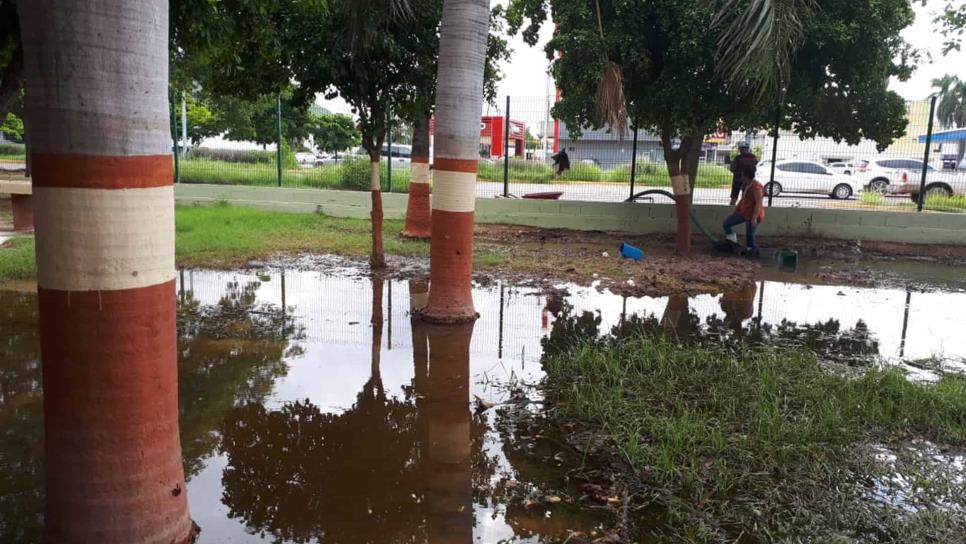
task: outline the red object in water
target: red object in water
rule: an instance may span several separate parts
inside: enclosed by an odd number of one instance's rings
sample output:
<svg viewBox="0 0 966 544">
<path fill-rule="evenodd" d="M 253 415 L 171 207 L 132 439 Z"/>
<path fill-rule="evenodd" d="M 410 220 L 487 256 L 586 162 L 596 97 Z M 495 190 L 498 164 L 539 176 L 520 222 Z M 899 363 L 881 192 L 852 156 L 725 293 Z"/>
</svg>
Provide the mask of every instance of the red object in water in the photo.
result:
<svg viewBox="0 0 966 544">
<path fill-rule="evenodd" d="M 565 193 L 561 192 L 538 192 L 536 193 L 530 193 L 522 195 L 522 198 L 527 199 L 538 199 L 557 200 Z"/>
</svg>

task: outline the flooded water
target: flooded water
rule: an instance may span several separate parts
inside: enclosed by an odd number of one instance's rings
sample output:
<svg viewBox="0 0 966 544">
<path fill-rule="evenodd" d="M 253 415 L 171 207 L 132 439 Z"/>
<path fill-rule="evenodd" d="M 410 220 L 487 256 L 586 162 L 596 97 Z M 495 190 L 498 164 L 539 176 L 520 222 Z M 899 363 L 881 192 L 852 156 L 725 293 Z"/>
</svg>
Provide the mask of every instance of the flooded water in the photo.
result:
<svg viewBox="0 0 966 544">
<path fill-rule="evenodd" d="M 966 291 L 953 282 L 931 290 L 923 279 L 914 290 L 804 284 L 798 276 L 774 276 L 737 293 L 635 299 L 566 284 L 551 295 L 498 283 L 474 292 L 480 319 L 473 327 L 435 328 L 410 319 L 411 311 L 425 300 L 425 285 L 418 282 L 370 280 L 353 274 L 287 270 L 261 273 L 183 271 L 178 279 L 181 437 L 192 517 L 202 529 L 200 542 L 564 542 L 573 531 L 592 533 L 609 525 L 604 511 L 582 511 L 553 499 L 567 484 L 551 443 L 529 448 L 525 456 L 493 406 L 508 403 L 540 410 L 539 397 L 521 395 L 520 385 L 540 381 L 540 358 L 545 351 L 567 349 L 577 339 L 635 331 L 656 332 L 691 341 L 799 345 L 812 349 L 831 364 L 864 364 L 881 361 L 903 365 L 922 380 L 966 368 Z M 0 287 L 0 543 L 39 542 L 43 520 L 43 437 L 36 291 L 30 284 Z M 949 269 L 946 277 L 963 277 L 962 272 Z"/>
</svg>

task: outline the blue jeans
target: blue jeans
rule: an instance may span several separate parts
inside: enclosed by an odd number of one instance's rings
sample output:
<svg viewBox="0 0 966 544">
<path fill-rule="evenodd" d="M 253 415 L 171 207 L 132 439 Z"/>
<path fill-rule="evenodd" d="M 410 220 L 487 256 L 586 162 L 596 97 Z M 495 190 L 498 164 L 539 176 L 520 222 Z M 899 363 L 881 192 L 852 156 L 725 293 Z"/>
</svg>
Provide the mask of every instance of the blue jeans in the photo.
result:
<svg viewBox="0 0 966 544">
<path fill-rule="evenodd" d="M 756 236 L 757 226 L 750 221 L 746 220 L 744 217 L 737 213 L 734 213 L 726 218 L 723 224 L 724 232 L 727 234 L 733 234 L 733 227 L 742 223 L 745 223 L 746 233 L 746 243 L 748 248 L 756 248 Z"/>
</svg>

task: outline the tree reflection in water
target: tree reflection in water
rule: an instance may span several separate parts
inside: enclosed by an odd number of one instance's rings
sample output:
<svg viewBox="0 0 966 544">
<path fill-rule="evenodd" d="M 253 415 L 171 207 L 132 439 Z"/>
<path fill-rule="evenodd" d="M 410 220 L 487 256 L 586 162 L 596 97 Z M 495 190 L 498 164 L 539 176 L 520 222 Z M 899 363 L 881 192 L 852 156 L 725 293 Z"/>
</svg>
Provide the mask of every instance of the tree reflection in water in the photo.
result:
<svg viewBox="0 0 966 544">
<path fill-rule="evenodd" d="M 549 335 L 541 340 L 545 357 L 568 351 L 589 343 L 618 341 L 633 336 L 643 336 L 670 341 L 703 345 L 722 345 L 735 349 L 764 346 L 796 347 L 812 351 L 823 361 L 852 364 L 867 364 L 874 361 L 879 354 L 879 343 L 863 320 L 859 319 L 853 327 L 845 328 L 835 319 L 813 323 L 799 323 L 785 319 L 773 324 L 764 322 L 760 316 L 754 316 L 754 305 L 757 289 L 753 284 L 744 289 L 722 295 L 719 301 L 722 314 L 712 314 L 702 323 L 700 317 L 689 306 L 689 298 L 680 294 L 670 296 L 661 318 L 651 314 L 622 314 L 619 322 L 606 333 L 601 330 L 602 318 L 599 311 L 575 313 L 573 306 L 566 300 L 556 302 L 551 312 L 555 317 Z"/>
<path fill-rule="evenodd" d="M 287 403 L 275 411 L 254 403 L 233 410 L 226 426 L 223 449 L 229 461 L 223 475 L 223 501 L 229 508 L 231 516 L 243 519 L 250 529 L 272 536 L 275 541 L 396 543 L 413 542 L 470 542 L 473 526 L 471 451 L 482 446 L 482 439 L 474 440 L 469 409 L 469 345 L 473 326 L 427 326 L 413 318 L 414 370 L 413 386 L 403 388 L 402 398 L 387 395 L 380 379 L 379 359 L 382 317 L 382 279 L 373 278 L 373 328 L 370 377 L 350 408 L 341 413 L 324 413 L 309 400 Z"/>
<path fill-rule="evenodd" d="M 186 476 L 190 479 L 203 465 L 203 460 L 216 449 L 224 414 L 240 402 L 261 402 L 268 394 L 275 379 L 286 372 L 284 357 L 296 355 L 300 348 L 296 345 L 289 346 L 289 340 L 300 336 L 300 331 L 280 307 L 257 302 L 256 293 L 259 283 L 230 282 L 217 304 L 202 305 L 190 291 L 180 293 L 178 300 L 179 392 L 180 429 Z M 0 290 L 0 452 L 0 539 L 4 544 L 35 543 L 41 540 L 43 521 L 43 452 L 42 397 L 36 293 Z"/>
</svg>

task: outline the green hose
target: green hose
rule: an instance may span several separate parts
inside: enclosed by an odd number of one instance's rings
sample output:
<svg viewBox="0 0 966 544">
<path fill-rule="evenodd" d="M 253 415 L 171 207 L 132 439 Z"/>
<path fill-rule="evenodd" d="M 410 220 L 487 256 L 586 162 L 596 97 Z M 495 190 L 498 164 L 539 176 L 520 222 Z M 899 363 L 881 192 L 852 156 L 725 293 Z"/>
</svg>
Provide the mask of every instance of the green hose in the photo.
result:
<svg viewBox="0 0 966 544">
<path fill-rule="evenodd" d="M 624 202 L 636 202 L 639 197 L 645 196 L 651 194 L 659 194 L 674 199 L 674 195 L 670 192 L 662 189 L 651 189 L 634 194 Z M 714 244 L 719 242 L 719 239 L 709 232 L 697 218 L 692 207 L 690 213 L 690 217 L 695 226 Z"/>
</svg>

